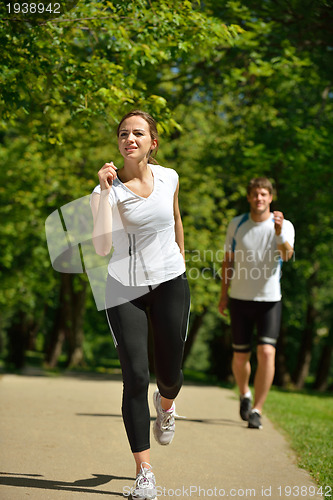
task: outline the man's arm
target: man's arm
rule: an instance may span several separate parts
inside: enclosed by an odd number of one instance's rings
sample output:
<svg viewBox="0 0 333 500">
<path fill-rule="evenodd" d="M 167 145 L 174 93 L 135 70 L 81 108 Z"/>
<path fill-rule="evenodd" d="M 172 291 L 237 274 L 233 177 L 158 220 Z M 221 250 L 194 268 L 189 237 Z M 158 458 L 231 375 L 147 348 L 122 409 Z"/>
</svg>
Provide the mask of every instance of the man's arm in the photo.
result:
<svg viewBox="0 0 333 500">
<path fill-rule="evenodd" d="M 287 261 L 290 260 L 294 252 L 293 248 L 290 245 L 286 240 L 284 243 L 280 244 L 277 245 L 282 259 L 283 261 Z"/>
<path fill-rule="evenodd" d="M 290 244 L 286 239 L 285 235 L 283 233 L 283 226 L 284 216 L 282 212 L 274 211 L 275 232 L 276 240 L 278 249 L 281 257 L 284 262 L 290 260 L 294 252 L 293 248 Z"/>
<path fill-rule="evenodd" d="M 228 292 L 233 272 L 234 262 L 234 252 L 226 252 L 224 258 L 222 265 L 221 288 L 221 293 L 219 302 L 218 307 L 219 311 L 223 316 L 227 316 L 226 312 L 228 304 Z"/>
</svg>

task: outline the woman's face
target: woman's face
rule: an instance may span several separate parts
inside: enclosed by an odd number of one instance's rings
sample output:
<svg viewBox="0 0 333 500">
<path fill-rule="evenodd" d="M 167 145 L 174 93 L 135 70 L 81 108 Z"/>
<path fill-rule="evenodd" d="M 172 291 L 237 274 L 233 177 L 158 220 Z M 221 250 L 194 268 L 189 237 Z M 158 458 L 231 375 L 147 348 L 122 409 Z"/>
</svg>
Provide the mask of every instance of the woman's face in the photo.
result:
<svg viewBox="0 0 333 500">
<path fill-rule="evenodd" d="M 131 116 L 123 121 L 120 127 L 118 141 L 119 150 L 124 159 L 132 159 L 139 162 L 148 157 L 150 152 L 157 146 L 157 141 L 151 137 L 149 125 L 143 117 L 139 116 Z"/>
</svg>

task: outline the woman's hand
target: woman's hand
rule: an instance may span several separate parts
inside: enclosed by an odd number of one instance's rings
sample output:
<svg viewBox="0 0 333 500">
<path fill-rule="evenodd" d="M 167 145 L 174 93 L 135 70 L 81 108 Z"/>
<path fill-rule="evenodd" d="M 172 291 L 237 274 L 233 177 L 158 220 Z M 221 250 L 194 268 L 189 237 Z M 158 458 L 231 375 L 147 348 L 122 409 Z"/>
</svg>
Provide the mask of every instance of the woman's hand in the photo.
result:
<svg viewBox="0 0 333 500">
<path fill-rule="evenodd" d="M 111 162 L 109 163 L 105 163 L 101 169 L 99 170 L 98 175 L 101 188 L 102 192 L 104 190 L 110 190 L 112 186 L 113 182 L 117 176 L 117 167 Z"/>
</svg>

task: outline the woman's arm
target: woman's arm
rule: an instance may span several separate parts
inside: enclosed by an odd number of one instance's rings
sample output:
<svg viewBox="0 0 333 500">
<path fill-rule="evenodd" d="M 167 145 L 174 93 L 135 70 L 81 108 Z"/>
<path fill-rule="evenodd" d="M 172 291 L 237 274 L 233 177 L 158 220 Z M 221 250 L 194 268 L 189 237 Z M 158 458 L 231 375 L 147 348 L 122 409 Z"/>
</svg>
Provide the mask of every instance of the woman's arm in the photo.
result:
<svg viewBox="0 0 333 500">
<path fill-rule="evenodd" d="M 93 193 L 91 201 L 91 206 L 94 222 L 94 227 L 92 237 L 94 247 L 97 254 L 103 256 L 107 255 L 110 253 L 112 246 L 112 210 L 108 198 L 110 193 L 101 191 L 101 194 Z"/>
<path fill-rule="evenodd" d="M 94 247 L 97 254 L 103 256 L 107 255 L 110 253 L 112 246 L 112 209 L 109 200 L 109 195 L 113 181 L 116 177 L 116 168 L 111 161 L 111 163 L 106 163 L 98 173 L 101 189 L 100 194 L 96 193 L 93 193 L 91 201 L 91 207 L 93 215 L 94 227 L 92 237 Z"/>
<path fill-rule="evenodd" d="M 174 196 L 174 208 L 175 230 L 175 238 L 185 262 L 185 256 L 184 237 L 183 226 L 180 213 L 178 200 L 179 186 L 179 180 L 177 186 Z"/>
</svg>

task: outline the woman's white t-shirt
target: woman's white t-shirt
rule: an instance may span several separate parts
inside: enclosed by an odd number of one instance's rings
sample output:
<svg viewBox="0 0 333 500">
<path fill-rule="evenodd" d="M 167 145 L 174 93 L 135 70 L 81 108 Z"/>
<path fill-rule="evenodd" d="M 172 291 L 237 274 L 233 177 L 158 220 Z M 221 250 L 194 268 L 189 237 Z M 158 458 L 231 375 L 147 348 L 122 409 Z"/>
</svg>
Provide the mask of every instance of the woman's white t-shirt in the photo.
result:
<svg viewBox="0 0 333 500">
<path fill-rule="evenodd" d="M 108 267 L 109 274 L 118 281 L 127 286 L 139 286 L 159 284 L 179 276 L 185 271 L 185 264 L 178 245 L 175 240 L 174 197 L 178 182 L 178 175 L 175 170 L 157 165 L 149 164 L 154 178 L 154 185 L 152 193 L 146 199 L 134 193 L 121 182 L 119 178 L 115 179 L 109 194 L 109 201 L 112 208 L 112 232 L 113 252 Z M 93 193 L 100 193 L 100 185 L 94 189 Z"/>
</svg>

